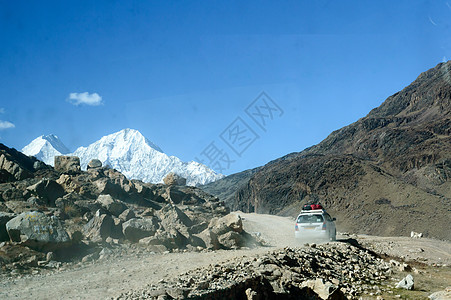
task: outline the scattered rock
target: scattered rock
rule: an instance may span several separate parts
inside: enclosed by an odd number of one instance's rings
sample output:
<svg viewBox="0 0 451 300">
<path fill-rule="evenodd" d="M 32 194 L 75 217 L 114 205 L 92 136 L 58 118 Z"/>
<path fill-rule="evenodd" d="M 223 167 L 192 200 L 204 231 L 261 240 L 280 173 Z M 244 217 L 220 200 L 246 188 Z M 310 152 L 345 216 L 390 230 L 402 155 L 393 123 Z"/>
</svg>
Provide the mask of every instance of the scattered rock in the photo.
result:
<svg viewBox="0 0 451 300">
<path fill-rule="evenodd" d="M 10 220 L 15 217 L 15 214 L 12 213 L 0 212 L 0 242 L 7 241 L 11 240 L 10 239 L 8 233 L 6 229 L 6 223 Z"/>
<path fill-rule="evenodd" d="M 308 287 L 314 291 L 320 298 L 321 299 L 331 299 L 329 300 L 336 299 L 346 299 L 346 298 L 337 286 L 329 282 L 325 282 L 322 278 L 318 278 L 314 280 L 308 280 L 302 283 L 301 287 Z"/>
<path fill-rule="evenodd" d="M 423 233 L 419 233 L 412 231 L 411 232 L 411 238 L 418 238 L 418 239 L 423 237 Z"/>
<path fill-rule="evenodd" d="M 432 300 L 447 300 L 451 299 L 451 285 L 449 288 L 448 286 L 445 290 L 436 292 L 430 295 L 428 298 Z"/>
<path fill-rule="evenodd" d="M 226 249 L 236 249 L 245 246 L 245 240 L 243 236 L 238 233 L 233 231 L 230 231 L 218 237 L 218 239 L 219 243 Z"/>
<path fill-rule="evenodd" d="M 414 288 L 414 279 L 412 275 L 408 274 L 405 278 L 400 281 L 396 286 L 396 288 L 400 289 L 413 290 Z"/>
<path fill-rule="evenodd" d="M 50 261 L 55 260 L 55 256 L 53 252 L 48 252 L 46 255 L 46 261 L 48 262 Z"/>
<path fill-rule="evenodd" d="M 209 223 L 209 228 L 214 232 L 219 235 L 224 234 L 232 230 L 233 231 L 239 233 L 243 232 L 243 226 L 242 221 L 239 215 L 235 214 L 229 214 L 221 218 L 212 220 L 210 224 Z"/>
<path fill-rule="evenodd" d="M 383 275 L 391 269 L 389 264 L 367 252 L 346 244 L 332 243 L 324 245 L 319 245 L 315 248 L 287 248 L 249 257 L 238 257 L 225 262 L 191 270 L 172 279 L 162 280 L 156 284 L 149 285 L 146 289 L 127 292 L 115 299 L 156 299 L 160 295 L 168 294 L 179 299 L 316 299 L 359 299 L 358 295 L 373 292 L 379 286 L 384 279 Z M 338 285 L 331 283 L 331 279 L 338 280 Z"/>
</svg>

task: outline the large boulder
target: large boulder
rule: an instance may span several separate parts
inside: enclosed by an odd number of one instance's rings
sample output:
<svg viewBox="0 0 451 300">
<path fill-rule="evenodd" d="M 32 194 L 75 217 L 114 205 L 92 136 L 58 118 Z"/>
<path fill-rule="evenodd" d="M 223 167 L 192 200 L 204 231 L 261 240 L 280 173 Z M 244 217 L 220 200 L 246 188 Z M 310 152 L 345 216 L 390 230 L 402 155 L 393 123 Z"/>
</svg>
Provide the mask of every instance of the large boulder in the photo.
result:
<svg viewBox="0 0 451 300">
<path fill-rule="evenodd" d="M 172 229 L 168 231 L 158 231 L 152 236 L 140 239 L 138 243 L 149 246 L 152 245 L 163 245 L 167 249 L 183 248 L 187 243 L 188 241 L 185 236 L 175 229 Z"/>
<path fill-rule="evenodd" d="M 236 249 L 245 246 L 245 238 L 241 235 L 239 233 L 232 231 L 230 231 L 222 235 L 218 236 L 218 242 L 226 249 Z"/>
<path fill-rule="evenodd" d="M 87 168 L 88 169 L 92 169 L 101 168 L 102 166 L 102 162 L 98 159 L 93 159 L 88 163 Z"/>
<path fill-rule="evenodd" d="M 10 220 L 15 217 L 15 214 L 11 213 L 4 212 L 0 212 L 0 242 L 5 241 L 9 241 L 10 238 L 6 229 L 6 223 Z"/>
<path fill-rule="evenodd" d="M 32 212 L 25 212 L 15 217 L 6 223 L 6 228 L 11 241 L 16 242 L 36 250 L 43 251 L 53 251 L 70 245 L 71 241 L 69 236 L 57 218 L 53 216 L 50 217 L 40 212 L 34 211 Z"/>
<path fill-rule="evenodd" d="M 95 216 L 84 226 L 83 231 L 85 237 L 95 242 L 99 242 L 104 241 L 109 237 L 113 237 L 113 232 L 115 225 L 113 220 L 111 216 L 106 214 L 99 215 L 99 214 Z"/>
<path fill-rule="evenodd" d="M 172 185 L 186 185 L 186 179 L 177 174 L 173 172 L 170 172 L 165 176 L 163 180 L 164 184 L 171 186 Z"/>
<path fill-rule="evenodd" d="M 78 172 L 81 170 L 79 157 L 73 156 L 55 156 L 54 161 L 55 170 L 60 171 L 58 172 L 69 173 Z"/>
<path fill-rule="evenodd" d="M 6 170 L 2 169 L 0 169 L 0 183 L 3 183 L 15 181 L 16 179 L 13 175 Z"/>
<path fill-rule="evenodd" d="M 212 219 L 209 225 L 209 227 L 212 231 L 218 235 L 221 235 L 226 233 L 230 231 L 233 231 L 237 233 L 242 233 L 243 231 L 243 226 L 242 221 L 240 216 L 235 214 L 230 214 L 218 219 Z"/>
<path fill-rule="evenodd" d="M 414 279 L 412 275 L 410 274 L 408 274 L 405 278 L 400 281 L 396 286 L 396 288 L 400 289 L 413 290 L 414 288 Z"/>
<path fill-rule="evenodd" d="M 198 238 L 204 242 L 199 246 L 212 250 L 217 250 L 221 248 L 217 235 L 214 233 L 209 229 L 205 229 L 205 230 L 198 234 L 194 234 L 193 236 Z"/>
<path fill-rule="evenodd" d="M 193 221 L 182 211 L 176 206 L 174 205 L 168 205 L 162 208 L 158 213 L 159 216 L 161 220 L 161 222 L 164 228 L 168 229 L 174 227 L 190 227 L 193 225 Z"/>
<path fill-rule="evenodd" d="M 117 217 L 125 210 L 128 209 L 126 205 L 120 201 L 115 199 L 110 195 L 99 195 L 97 199 L 97 202 L 107 211 L 111 214 Z"/>
<path fill-rule="evenodd" d="M 120 185 L 120 184 L 115 183 L 109 178 L 101 178 L 93 182 L 97 194 L 106 194 L 114 196 L 119 198 L 124 196 L 124 191 Z"/>
<path fill-rule="evenodd" d="M 26 188 L 32 194 L 45 201 L 47 205 L 54 206 L 55 200 L 61 197 L 65 194 L 64 188 L 59 184 L 55 180 L 43 179 L 35 184 Z"/>
<path fill-rule="evenodd" d="M 122 223 L 122 229 L 124 237 L 128 240 L 134 242 L 138 242 L 140 239 L 154 235 L 158 228 L 158 223 L 157 218 L 153 217 L 148 217 L 144 219 L 133 218 L 126 222 Z"/>
<path fill-rule="evenodd" d="M 63 174 L 55 181 L 63 187 L 66 193 L 80 193 L 81 189 L 81 183 L 74 178 L 73 176 L 67 174 Z"/>
<path fill-rule="evenodd" d="M 166 231 L 170 231 L 170 230 L 174 229 L 181 233 L 186 239 L 189 239 L 191 235 L 190 227 L 193 226 L 193 221 L 182 211 L 176 206 L 168 205 L 158 212 L 159 218 L 160 216 L 161 224 Z"/>
</svg>

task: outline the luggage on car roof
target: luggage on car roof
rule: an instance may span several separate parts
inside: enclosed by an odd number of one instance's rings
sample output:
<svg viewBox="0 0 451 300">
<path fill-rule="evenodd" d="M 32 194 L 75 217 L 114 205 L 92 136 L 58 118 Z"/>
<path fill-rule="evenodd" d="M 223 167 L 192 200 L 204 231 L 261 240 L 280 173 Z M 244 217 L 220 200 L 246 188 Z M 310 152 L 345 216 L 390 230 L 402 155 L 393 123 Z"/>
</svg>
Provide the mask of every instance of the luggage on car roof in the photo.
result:
<svg viewBox="0 0 451 300">
<path fill-rule="evenodd" d="M 319 204 L 307 204 L 303 206 L 302 210 L 307 210 L 305 211 L 312 210 L 323 209 L 323 207 Z"/>
</svg>

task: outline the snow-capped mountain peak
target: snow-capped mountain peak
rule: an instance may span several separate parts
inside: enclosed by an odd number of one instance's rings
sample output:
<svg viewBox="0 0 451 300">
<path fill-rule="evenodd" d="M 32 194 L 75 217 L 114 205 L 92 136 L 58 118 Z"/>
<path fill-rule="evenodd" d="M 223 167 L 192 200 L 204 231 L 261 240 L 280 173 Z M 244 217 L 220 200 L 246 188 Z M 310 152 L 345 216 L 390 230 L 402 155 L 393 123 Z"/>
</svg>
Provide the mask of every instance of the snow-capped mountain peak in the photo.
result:
<svg viewBox="0 0 451 300">
<path fill-rule="evenodd" d="M 93 159 L 99 159 L 104 166 L 108 166 L 118 170 L 130 179 L 138 179 L 146 182 L 157 183 L 161 183 L 163 179 L 169 172 L 173 172 L 187 179 L 187 184 L 192 186 L 208 183 L 224 177 L 224 175 L 217 173 L 206 166 L 197 162 L 184 162 L 174 156 L 168 156 L 156 145 L 142 135 L 138 130 L 130 129 L 124 129 L 118 132 L 105 136 L 86 147 L 79 147 L 74 153 L 70 154 L 68 150 L 56 135 L 41 136 L 32 141 L 31 143 L 22 149 L 23 153 L 34 156 L 48 164 L 53 165 L 55 156 L 64 154 L 78 156 L 83 170 L 86 170 L 88 163 Z"/>
<path fill-rule="evenodd" d="M 99 140 L 86 147 L 79 147 L 72 155 L 79 156 L 81 163 L 81 167 L 85 170 L 90 160 L 96 158 L 100 160 L 103 165 L 111 167 L 120 171 L 130 179 L 138 179 L 146 182 L 157 183 L 161 183 L 163 179 L 169 172 L 173 172 L 187 179 L 187 184 L 192 186 L 208 183 L 224 177 L 224 175 L 217 173 L 206 166 L 197 162 L 184 162 L 175 156 L 169 156 L 162 151 L 160 147 L 153 143 L 142 135 L 138 130 L 130 129 L 124 129 L 120 131 L 103 137 Z"/>
<path fill-rule="evenodd" d="M 22 149 L 23 153 L 30 156 L 34 156 L 38 159 L 48 164 L 53 166 L 54 162 L 54 156 L 66 154 L 70 152 L 70 151 L 61 141 L 55 134 L 51 134 L 49 135 L 44 135 L 40 136 L 35 139 L 29 144 Z"/>
</svg>

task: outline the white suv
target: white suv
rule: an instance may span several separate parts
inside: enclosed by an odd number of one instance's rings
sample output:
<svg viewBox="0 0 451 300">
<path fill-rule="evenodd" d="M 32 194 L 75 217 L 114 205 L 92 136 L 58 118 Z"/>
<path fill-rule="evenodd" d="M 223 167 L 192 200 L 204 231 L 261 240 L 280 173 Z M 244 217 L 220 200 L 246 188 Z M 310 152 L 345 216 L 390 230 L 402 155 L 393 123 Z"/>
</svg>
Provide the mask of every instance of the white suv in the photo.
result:
<svg viewBox="0 0 451 300">
<path fill-rule="evenodd" d="M 336 241 L 336 227 L 334 222 L 336 219 L 331 217 L 324 209 L 314 209 L 312 210 L 302 210 L 298 216 L 296 220 L 295 229 L 295 236 L 297 239 L 316 240 Z"/>
</svg>

